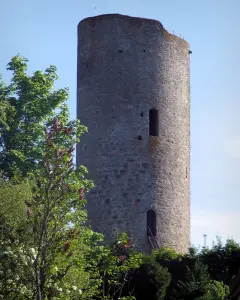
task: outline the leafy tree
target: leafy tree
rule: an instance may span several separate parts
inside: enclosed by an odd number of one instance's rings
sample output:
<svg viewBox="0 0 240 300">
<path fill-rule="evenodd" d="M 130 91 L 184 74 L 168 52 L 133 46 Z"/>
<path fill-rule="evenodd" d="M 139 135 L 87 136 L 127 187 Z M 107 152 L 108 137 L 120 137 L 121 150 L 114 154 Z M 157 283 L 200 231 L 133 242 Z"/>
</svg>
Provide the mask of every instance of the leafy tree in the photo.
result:
<svg viewBox="0 0 240 300">
<path fill-rule="evenodd" d="M 165 262 L 175 260 L 180 260 L 183 256 L 175 251 L 175 250 L 165 246 L 164 246 L 159 249 L 155 250 L 154 250 L 153 254 L 158 262 Z"/>
<path fill-rule="evenodd" d="M 26 299 L 22 294 L 17 292 L 25 285 L 20 282 L 27 281 L 29 272 L 28 265 L 31 259 L 31 251 L 29 248 L 29 255 L 23 252 L 22 246 L 27 240 L 27 236 L 32 234 L 31 233 L 26 226 L 26 208 L 25 201 L 30 201 L 32 195 L 31 188 L 26 180 L 18 184 L 12 180 L 10 181 L 3 177 L 1 177 L 0 182 L 0 263 L 0 296 L 4 299 L 16 299 L 18 294 L 18 299 Z M 28 291 L 26 288 L 25 294 L 26 298 L 28 295 Z"/>
<path fill-rule="evenodd" d="M 12 241 L 7 241 L 7 237 L 2 241 L 6 248 L 11 250 L 1 252 L 12 261 L 12 256 L 21 261 L 19 254 L 22 253 L 22 258 L 28 266 L 28 272 L 25 267 L 15 269 L 11 264 L 8 274 L 15 273 L 15 280 L 7 278 L 2 284 L 2 295 L 11 299 L 15 299 L 16 295 L 24 293 L 25 299 L 33 297 L 39 300 L 59 297 L 56 299 L 78 299 L 80 294 L 88 299 L 98 286 L 98 279 L 94 280 L 97 275 L 86 273 L 85 269 L 88 265 L 85 255 L 91 253 L 91 248 L 97 241 L 101 240 L 101 236 L 94 233 L 89 229 L 85 227 L 86 217 L 84 193 L 88 191 L 93 185 L 90 181 L 83 179 L 86 170 L 83 166 L 75 170 L 72 158 L 76 136 L 80 134 L 82 129 L 78 123 L 69 122 L 66 109 L 58 114 L 58 118 L 53 121 L 52 126 L 48 124 L 45 141 L 42 146 L 42 150 L 45 155 L 42 160 L 38 160 L 39 168 L 27 179 L 31 193 L 27 199 L 24 193 L 18 197 L 19 201 L 14 204 L 18 212 L 21 223 L 13 221 L 13 216 L 6 208 L 3 212 L 2 217 L 5 221 L 6 226 L 12 233 L 20 231 L 20 235 L 14 235 Z M 18 176 L 2 186 L 2 194 L 9 198 L 8 207 L 16 200 L 7 191 L 20 189 L 23 184 Z"/>
<path fill-rule="evenodd" d="M 177 288 L 174 292 L 172 299 L 185 300 L 192 300 L 196 299 L 197 300 L 224 300 L 229 293 L 229 288 L 221 282 L 213 281 L 210 277 L 206 266 L 198 259 L 191 270 L 188 266 L 186 275 L 184 281 L 179 281 Z"/>
<path fill-rule="evenodd" d="M 27 60 L 19 56 L 15 56 L 8 65 L 8 70 L 14 71 L 11 83 L 8 87 L 1 82 L 0 89 L 1 110 L 5 113 L 0 123 L 1 136 L 0 141 L 0 162 L 1 168 L 7 176 L 0 185 L 1 205 L 0 219 L 2 232 L 1 239 L 1 254 L 6 261 L 0 267 L 2 277 L 1 288 L 1 294 L 4 298 L 13 299 L 22 295 L 24 299 L 35 297 L 37 299 L 50 299 L 54 297 L 61 299 L 78 299 L 81 292 L 83 297 L 89 298 L 98 285 L 97 269 L 91 273 L 84 271 L 88 264 L 85 256 L 90 254 L 94 245 L 103 238 L 99 235 L 94 233 L 85 226 L 86 217 L 84 193 L 88 191 L 93 185 L 90 181 L 83 179 L 87 171 L 83 166 L 75 170 L 73 160 L 74 144 L 79 141 L 80 135 L 86 131 L 86 127 L 80 125 L 79 120 L 70 121 L 66 102 L 68 94 L 67 89 L 53 90 L 55 78 L 57 79 L 56 68 L 52 66 L 44 72 L 37 71 L 31 76 L 27 76 Z"/>
<path fill-rule="evenodd" d="M 172 249 L 170 249 L 166 247 L 162 247 L 158 250 L 154 251 L 154 253 L 153 254 L 155 258 L 157 263 L 161 266 L 165 267 L 171 275 L 171 280 L 169 284 L 167 289 L 165 298 L 170 299 L 172 295 L 174 288 L 175 290 L 179 281 L 184 280 L 184 278 L 186 271 L 187 266 L 191 267 L 195 261 L 195 258 L 191 256 L 185 256 L 177 253 Z"/>
<path fill-rule="evenodd" d="M 210 249 L 207 248 L 200 250 L 191 247 L 188 254 L 182 255 L 177 254 L 172 250 L 164 247 L 154 252 L 157 261 L 161 266 L 166 267 L 171 275 L 171 281 L 166 294 L 166 299 L 176 299 L 176 290 L 177 292 L 182 285 L 181 293 L 190 293 L 183 296 L 184 298 L 188 297 L 190 298 L 195 296 L 189 292 L 189 289 L 195 287 L 197 293 L 201 294 L 203 295 L 198 297 L 206 297 L 201 299 L 221 299 L 221 294 L 228 294 L 228 286 L 230 283 L 232 278 L 237 272 L 240 266 L 239 262 L 239 245 L 232 240 L 227 240 L 225 247 L 222 243 L 219 238 L 217 245 Z M 201 284 L 206 289 L 200 289 L 200 285 Z M 203 277 L 208 278 L 204 283 Z M 190 279 L 192 275 L 195 280 Z"/>
<path fill-rule="evenodd" d="M 204 265 L 199 261 L 197 261 L 191 270 L 188 266 L 184 281 L 179 281 L 177 288 L 175 291 L 175 295 L 174 295 L 173 299 L 184 299 L 188 300 L 198 299 L 202 299 L 202 298 L 206 292 L 207 286 L 210 280 L 210 279 L 209 275 L 207 271 L 207 267 Z"/>
<path fill-rule="evenodd" d="M 6 101 L 6 98 L 4 93 L 5 89 L 3 82 L 1 80 L 1 76 L 0 78 L 0 125 L 5 127 L 8 128 L 7 125 L 6 121 L 7 117 L 8 103 L 8 101 Z"/>
<path fill-rule="evenodd" d="M 206 297 L 206 299 L 213 300 L 226 300 L 229 295 L 229 287 L 222 282 L 211 280 L 207 287 L 208 289 Z"/>
<path fill-rule="evenodd" d="M 153 299 L 158 300 L 165 299 L 166 291 L 170 283 L 171 276 L 167 269 L 158 264 L 154 256 L 152 255 L 146 255 L 143 260 L 143 264 L 137 270 L 133 272 L 131 284 L 131 287 L 133 291 L 133 295 L 135 295 L 137 300 L 149 299 Z"/>
<path fill-rule="evenodd" d="M 0 211 L 0 215 L 2 224 L 4 223 L 8 224 L 12 228 L 19 228 L 25 219 L 26 215 L 26 206 L 25 202 L 30 200 L 32 197 L 32 191 L 30 186 L 28 180 L 23 180 L 20 184 L 16 184 L 14 179 L 10 181 L 4 176 L 0 174 L 0 188 L 1 192 Z M 4 230 L 2 228 L 1 232 L 2 234 Z"/>
<path fill-rule="evenodd" d="M 45 154 L 41 147 L 44 142 L 44 127 L 47 122 L 56 115 L 56 107 L 61 111 L 66 109 L 66 101 L 68 97 L 68 89 L 64 89 L 54 90 L 54 81 L 57 79 L 56 66 L 51 66 L 44 71 L 46 72 L 38 71 L 34 72 L 32 76 L 27 75 L 28 60 L 19 55 L 12 58 L 6 69 L 13 72 L 11 83 L 7 86 L 0 80 L 0 130 L 1 134 L 0 139 L 0 168 L 9 176 L 13 176 L 13 171 L 17 166 L 24 175 L 36 168 L 39 159 L 41 160 Z"/>
<path fill-rule="evenodd" d="M 240 246 L 235 242 L 231 239 L 227 240 L 226 244 L 224 246 L 219 238 L 217 243 L 212 249 L 204 250 L 199 254 L 200 259 L 208 266 L 209 273 L 212 279 L 217 281 L 221 281 L 225 284 L 229 285 L 233 276 L 236 275 L 240 267 Z"/>
<path fill-rule="evenodd" d="M 136 270 L 141 266 L 142 262 L 142 255 L 139 253 L 133 251 L 133 245 L 132 240 L 128 238 L 127 234 L 117 234 L 113 243 L 110 247 L 105 247 L 101 257 L 100 263 L 98 267 L 101 274 L 102 279 L 102 283 L 100 289 L 99 299 L 119 299 L 132 300 L 136 299 L 130 285 L 132 274 L 132 272 Z"/>
</svg>

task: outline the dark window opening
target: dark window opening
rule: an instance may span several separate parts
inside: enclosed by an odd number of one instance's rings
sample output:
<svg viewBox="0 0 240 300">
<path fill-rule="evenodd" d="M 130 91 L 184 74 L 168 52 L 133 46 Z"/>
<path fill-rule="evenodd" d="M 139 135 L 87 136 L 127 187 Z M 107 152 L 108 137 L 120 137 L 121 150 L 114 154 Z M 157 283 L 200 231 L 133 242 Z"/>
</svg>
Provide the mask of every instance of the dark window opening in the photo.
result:
<svg viewBox="0 0 240 300">
<path fill-rule="evenodd" d="M 149 112 L 149 135 L 152 136 L 158 136 L 159 134 L 159 117 L 158 110 L 154 109 L 151 109 Z"/>
<path fill-rule="evenodd" d="M 151 210 L 150 210 L 148 211 L 147 212 L 147 236 L 156 236 L 156 215 L 155 211 Z"/>
<path fill-rule="evenodd" d="M 141 113 L 141 116 L 143 116 L 143 113 Z"/>
<path fill-rule="evenodd" d="M 138 136 L 138 140 L 142 140 L 142 136 Z"/>
</svg>

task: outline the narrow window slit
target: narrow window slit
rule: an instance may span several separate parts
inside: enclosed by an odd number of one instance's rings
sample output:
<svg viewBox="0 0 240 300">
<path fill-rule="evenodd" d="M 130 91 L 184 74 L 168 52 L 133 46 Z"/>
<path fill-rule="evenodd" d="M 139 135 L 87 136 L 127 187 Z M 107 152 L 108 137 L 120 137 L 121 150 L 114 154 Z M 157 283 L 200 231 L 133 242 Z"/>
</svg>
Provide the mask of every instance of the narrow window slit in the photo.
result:
<svg viewBox="0 0 240 300">
<path fill-rule="evenodd" d="M 149 112 L 149 135 L 152 136 L 159 136 L 159 117 L 158 110 L 154 109 L 151 109 Z"/>
<path fill-rule="evenodd" d="M 156 212 L 153 210 L 148 210 L 147 213 L 147 236 L 156 236 Z"/>
</svg>

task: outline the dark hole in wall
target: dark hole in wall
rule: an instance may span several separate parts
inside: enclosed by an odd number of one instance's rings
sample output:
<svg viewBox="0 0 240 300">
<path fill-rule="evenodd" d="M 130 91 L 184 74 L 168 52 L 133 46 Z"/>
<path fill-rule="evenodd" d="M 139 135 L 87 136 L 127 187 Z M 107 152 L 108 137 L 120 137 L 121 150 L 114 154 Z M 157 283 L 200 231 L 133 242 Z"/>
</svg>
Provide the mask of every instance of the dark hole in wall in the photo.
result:
<svg viewBox="0 0 240 300">
<path fill-rule="evenodd" d="M 141 113 L 141 116 L 143 116 L 143 113 Z"/>
<path fill-rule="evenodd" d="M 159 117 L 158 110 L 154 109 L 151 109 L 149 112 L 149 135 L 152 136 L 158 136 L 159 134 Z"/>
<path fill-rule="evenodd" d="M 138 136 L 138 140 L 142 140 L 142 136 Z"/>
<path fill-rule="evenodd" d="M 118 52 L 121 53 L 124 51 L 122 49 L 118 49 Z"/>
<path fill-rule="evenodd" d="M 154 210 L 148 210 L 147 213 L 147 236 L 156 236 L 156 214 Z"/>
</svg>

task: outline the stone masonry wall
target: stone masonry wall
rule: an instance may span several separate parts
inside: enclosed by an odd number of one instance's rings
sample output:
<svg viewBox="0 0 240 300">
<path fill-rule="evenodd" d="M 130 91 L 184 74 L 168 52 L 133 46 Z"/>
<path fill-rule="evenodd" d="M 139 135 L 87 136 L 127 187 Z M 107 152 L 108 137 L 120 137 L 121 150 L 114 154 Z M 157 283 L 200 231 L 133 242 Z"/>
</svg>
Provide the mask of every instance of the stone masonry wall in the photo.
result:
<svg viewBox="0 0 240 300">
<path fill-rule="evenodd" d="M 113 14 L 87 18 L 78 24 L 78 59 L 77 116 L 88 128 L 89 134 L 85 134 L 77 148 L 77 164 L 84 164 L 89 172 L 89 177 L 95 182 L 95 188 L 87 195 L 89 219 L 94 230 L 104 233 L 110 239 L 115 231 L 125 231 L 134 237 L 136 248 L 145 251 L 149 250 L 149 242 L 147 238 L 146 212 L 150 209 L 155 210 L 157 217 L 157 238 L 159 245 L 166 245 L 184 253 L 190 245 L 190 117 L 189 46 L 186 41 L 168 33 L 158 21 Z M 159 111 L 159 136 L 155 137 L 149 136 L 149 111 L 152 107 Z"/>
</svg>

